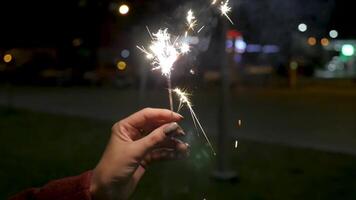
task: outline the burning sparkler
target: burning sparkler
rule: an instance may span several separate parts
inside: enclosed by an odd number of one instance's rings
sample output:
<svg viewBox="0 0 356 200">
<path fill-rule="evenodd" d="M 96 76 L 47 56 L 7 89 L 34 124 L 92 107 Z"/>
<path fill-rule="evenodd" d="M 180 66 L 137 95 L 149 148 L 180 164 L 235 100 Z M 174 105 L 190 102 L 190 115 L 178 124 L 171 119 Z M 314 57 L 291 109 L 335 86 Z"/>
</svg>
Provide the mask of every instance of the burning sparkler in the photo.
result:
<svg viewBox="0 0 356 200">
<path fill-rule="evenodd" d="M 170 104 L 170 108 L 173 112 L 173 106 L 171 80 L 171 71 L 172 73 L 174 63 L 176 62 L 180 55 L 186 54 L 190 51 L 190 47 L 188 43 L 184 42 L 178 42 L 179 37 L 176 38 L 174 42 L 172 42 L 172 37 L 168 30 L 169 29 L 159 29 L 157 33 L 151 34 L 148 28 L 147 28 L 152 40 L 148 50 L 142 46 L 137 46 L 137 48 L 147 55 L 145 56 L 152 61 L 153 70 L 161 70 L 162 75 L 163 75 L 167 78 Z"/>
<path fill-rule="evenodd" d="M 188 30 L 192 29 L 190 30 L 194 30 L 194 28 L 197 24 L 197 21 L 195 16 L 194 15 L 193 11 L 191 10 L 189 10 L 187 14 L 187 17 L 186 17 L 188 29 Z"/>
<path fill-rule="evenodd" d="M 227 16 L 225 17 L 232 23 L 230 24 L 234 24 L 230 17 L 227 15 L 231 12 L 232 8 L 229 5 L 229 0 L 226 0 L 224 4 L 224 2 L 221 2 L 220 11 L 221 11 L 221 15 Z"/>
<path fill-rule="evenodd" d="M 201 124 L 192 107 L 192 104 L 188 97 L 190 94 L 185 92 L 178 88 L 177 88 L 172 91 L 179 97 L 180 102 L 178 108 L 178 112 L 183 106 L 184 103 L 188 108 L 190 112 L 193 122 L 197 130 L 198 130 L 198 127 L 203 134 L 206 140 L 214 155 L 216 155 L 216 153 L 204 129 Z"/>
</svg>

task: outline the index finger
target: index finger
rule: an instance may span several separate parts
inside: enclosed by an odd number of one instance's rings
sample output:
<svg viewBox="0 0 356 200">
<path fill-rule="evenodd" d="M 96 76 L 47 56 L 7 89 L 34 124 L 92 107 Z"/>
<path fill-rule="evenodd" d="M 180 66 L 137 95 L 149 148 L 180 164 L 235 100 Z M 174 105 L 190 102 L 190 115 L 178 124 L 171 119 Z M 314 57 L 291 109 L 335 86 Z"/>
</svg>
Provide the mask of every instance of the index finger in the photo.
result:
<svg viewBox="0 0 356 200">
<path fill-rule="evenodd" d="M 166 109 L 146 108 L 142 110 L 135 113 L 128 117 L 123 120 L 124 122 L 137 129 L 144 129 L 148 131 L 150 131 L 146 129 L 150 129 L 153 127 L 159 126 L 168 123 L 172 122 L 176 122 L 184 118 L 179 114 L 172 111 Z"/>
</svg>

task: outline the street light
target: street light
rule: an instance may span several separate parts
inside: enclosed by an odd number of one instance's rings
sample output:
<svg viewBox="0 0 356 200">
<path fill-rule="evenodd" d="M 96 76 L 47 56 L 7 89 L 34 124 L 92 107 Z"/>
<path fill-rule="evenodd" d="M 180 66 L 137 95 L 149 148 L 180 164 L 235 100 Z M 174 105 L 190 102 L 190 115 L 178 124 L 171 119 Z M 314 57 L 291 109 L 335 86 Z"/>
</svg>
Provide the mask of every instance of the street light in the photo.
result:
<svg viewBox="0 0 356 200">
<path fill-rule="evenodd" d="M 329 36 L 334 39 L 338 37 L 338 31 L 334 30 L 332 30 L 329 32 Z"/>
<path fill-rule="evenodd" d="M 119 12 L 121 15 L 125 15 L 128 14 L 128 13 L 130 9 L 128 5 L 124 4 L 123 4 L 119 6 Z"/>
<path fill-rule="evenodd" d="M 10 63 L 12 61 L 13 57 L 11 54 L 5 54 L 3 57 L 3 61 L 6 63 Z"/>
<path fill-rule="evenodd" d="M 298 25 L 298 30 L 301 32 L 306 32 L 308 28 L 308 26 L 304 23 L 302 23 Z"/>
</svg>

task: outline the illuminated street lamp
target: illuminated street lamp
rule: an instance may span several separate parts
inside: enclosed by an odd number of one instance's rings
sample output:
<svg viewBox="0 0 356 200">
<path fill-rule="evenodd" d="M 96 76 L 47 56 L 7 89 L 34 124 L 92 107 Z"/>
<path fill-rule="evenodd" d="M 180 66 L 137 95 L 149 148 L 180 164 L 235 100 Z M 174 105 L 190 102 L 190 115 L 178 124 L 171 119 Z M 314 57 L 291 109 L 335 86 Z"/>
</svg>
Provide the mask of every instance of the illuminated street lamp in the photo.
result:
<svg viewBox="0 0 356 200">
<path fill-rule="evenodd" d="M 13 59 L 13 56 L 10 54 L 5 54 L 3 57 L 3 61 L 6 63 L 10 63 Z"/>
<path fill-rule="evenodd" d="M 128 5 L 124 4 L 123 4 L 119 6 L 119 13 L 122 15 L 127 15 L 129 13 L 130 9 Z"/>
<path fill-rule="evenodd" d="M 308 28 L 308 26 L 304 23 L 302 23 L 298 25 L 298 30 L 301 32 L 306 32 Z"/>
<path fill-rule="evenodd" d="M 338 32 L 336 30 L 332 30 L 329 32 L 329 36 L 334 39 L 338 37 Z"/>
</svg>

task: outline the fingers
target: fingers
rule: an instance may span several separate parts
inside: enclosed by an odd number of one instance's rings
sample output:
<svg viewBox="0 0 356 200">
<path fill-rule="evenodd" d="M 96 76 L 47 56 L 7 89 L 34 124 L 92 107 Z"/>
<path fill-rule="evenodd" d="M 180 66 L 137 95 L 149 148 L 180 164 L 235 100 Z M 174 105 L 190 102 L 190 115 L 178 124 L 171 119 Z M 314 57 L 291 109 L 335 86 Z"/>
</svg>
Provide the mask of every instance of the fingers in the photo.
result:
<svg viewBox="0 0 356 200">
<path fill-rule="evenodd" d="M 138 148 L 139 148 L 141 149 L 141 153 L 145 153 L 150 151 L 153 149 L 161 147 L 166 147 L 181 148 L 184 143 L 174 138 L 175 137 L 181 136 L 185 135 L 185 134 L 181 128 L 177 123 L 173 122 L 173 123 L 163 125 L 156 129 L 150 134 L 143 138 L 137 141 L 136 141 Z"/>
<path fill-rule="evenodd" d="M 151 153 L 147 154 L 141 162 L 141 165 L 145 168 L 146 168 L 151 164 L 154 162 L 159 161 L 174 160 L 186 158 L 189 154 L 188 148 L 186 151 L 177 151 L 173 149 L 163 148 L 161 149 L 157 149 L 152 151 Z"/>
<path fill-rule="evenodd" d="M 122 121 L 129 124 L 130 125 L 138 130 L 143 129 L 150 132 L 152 128 L 152 126 L 158 127 L 162 125 L 167 123 L 180 121 L 180 120 L 184 118 L 179 114 L 166 109 L 164 109 L 144 108 L 146 109 L 140 110 L 142 111 L 137 112 L 123 120 Z"/>
<path fill-rule="evenodd" d="M 178 139 L 174 138 L 170 138 L 166 140 L 158 145 L 157 148 L 166 148 L 173 149 L 179 152 L 184 152 L 188 150 L 189 146 L 189 144 L 185 143 Z"/>
</svg>

